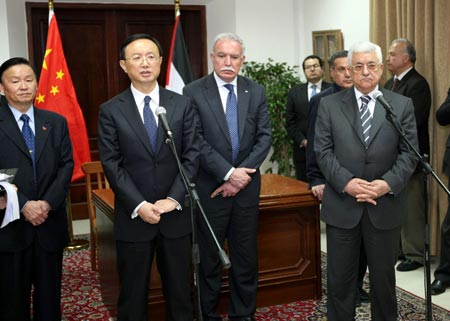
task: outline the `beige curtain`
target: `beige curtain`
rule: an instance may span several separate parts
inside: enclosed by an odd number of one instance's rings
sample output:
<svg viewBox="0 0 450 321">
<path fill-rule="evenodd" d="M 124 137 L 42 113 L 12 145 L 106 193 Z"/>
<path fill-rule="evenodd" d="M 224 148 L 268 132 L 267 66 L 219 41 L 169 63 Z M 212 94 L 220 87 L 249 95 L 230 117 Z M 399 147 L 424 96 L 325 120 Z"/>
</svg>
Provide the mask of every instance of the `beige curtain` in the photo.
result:
<svg viewBox="0 0 450 321">
<path fill-rule="evenodd" d="M 432 94 L 432 107 L 429 122 L 431 154 L 431 165 L 446 186 L 448 179 L 442 172 L 442 161 L 445 149 L 445 143 L 450 131 L 450 127 L 443 127 L 438 124 L 435 118 L 436 111 L 445 99 L 450 85 L 450 1 L 446 0 L 370 0 L 370 40 L 380 45 L 385 56 L 392 40 L 400 37 L 409 39 L 415 46 L 417 52 L 416 69 L 428 80 Z M 440 226 L 446 214 L 448 205 L 447 196 L 430 175 L 429 200 L 430 245 L 432 255 L 438 255 L 440 244 Z M 385 68 L 384 81 L 391 77 L 390 73 Z"/>
</svg>

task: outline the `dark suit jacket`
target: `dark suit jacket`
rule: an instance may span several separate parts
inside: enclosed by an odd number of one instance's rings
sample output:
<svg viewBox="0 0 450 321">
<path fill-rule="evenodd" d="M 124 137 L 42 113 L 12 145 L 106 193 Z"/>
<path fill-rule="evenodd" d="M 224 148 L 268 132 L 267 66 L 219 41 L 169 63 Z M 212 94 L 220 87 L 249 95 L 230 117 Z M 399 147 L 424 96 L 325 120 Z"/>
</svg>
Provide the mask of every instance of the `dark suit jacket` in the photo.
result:
<svg viewBox="0 0 450 321">
<path fill-rule="evenodd" d="M 418 159 L 408 148 L 390 122 L 385 117 L 386 113 L 384 108 L 377 102 L 375 108 L 370 133 L 369 144 L 366 148 L 364 143 L 358 105 L 353 87 L 321 99 L 316 122 L 316 134 L 314 144 L 314 148 L 319 166 L 326 179 L 326 183 L 323 197 L 321 215 L 322 220 L 328 224 L 341 228 L 353 228 L 358 224 L 365 208 L 373 225 L 379 229 L 391 229 L 400 226 L 405 218 L 403 189 L 414 171 Z M 368 180 L 381 179 L 385 180 L 391 188 L 391 192 L 377 199 L 377 205 L 356 202 L 355 198 L 343 192 L 345 186 L 354 177 Z M 417 135 L 412 103 L 411 99 L 382 89 L 383 96 L 393 107 L 398 119 L 404 130 L 406 136 L 417 149 Z"/>
<path fill-rule="evenodd" d="M 184 94 L 191 98 L 193 106 L 199 119 L 198 130 L 201 147 L 201 164 L 198 177 L 198 187 L 202 202 L 208 205 L 215 206 L 209 195 L 223 183 L 223 179 L 233 166 L 231 161 L 232 155 L 232 149 L 225 115 L 217 85 L 212 73 L 211 74 L 188 85 L 184 88 Z M 237 77 L 237 91 L 240 148 L 235 167 L 259 168 L 267 155 L 271 145 L 271 128 L 264 90 L 262 86 L 242 76 Z M 259 202 L 260 184 L 260 174 L 257 170 L 248 186 L 239 192 L 234 198 L 242 206 L 257 206 Z"/>
<path fill-rule="evenodd" d="M 436 113 L 436 118 L 439 124 L 443 126 L 446 126 L 450 124 L 450 88 L 448 91 L 448 95 L 446 99 L 439 108 Z M 447 139 L 445 152 L 443 160 L 443 172 L 448 176 L 450 176 L 450 134 Z"/>
<path fill-rule="evenodd" d="M 315 125 L 318 109 L 321 98 L 328 96 L 341 90 L 341 89 L 337 84 L 333 83 L 330 87 L 311 98 L 310 103 L 308 118 L 307 134 L 307 138 L 308 142 L 306 150 L 306 173 L 310 188 L 318 185 L 325 184 L 325 178 L 321 172 L 316 160 L 314 149 Z"/>
<path fill-rule="evenodd" d="M 416 122 L 419 145 L 419 150 L 422 155 L 427 153 L 430 157 L 429 133 L 428 126 L 429 115 L 431 107 L 431 92 L 428 83 L 424 77 L 417 72 L 415 68 L 412 68 L 403 78 L 400 82 L 399 86 L 396 88 L 395 92 L 404 96 L 411 98 L 413 102 Z M 391 78 L 386 82 L 385 87 L 387 89 L 391 89 L 394 78 Z M 421 168 L 420 163 L 418 168 Z"/>
<path fill-rule="evenodd" d="M 289 90 L 285 116 L 286 122 L 286 129 L 290 138 L 292 139 L 294 148 L 293 150 L 294 154 L 294 159 L 304 161 L 305 159 L 305 149 L 299 147 L 303 139 L 307 138 L 307 131 L 309 107 L 308 94 L 308 83 L 303 83 L 297 85 Z M 331 84 L 322 80 L 321 92 L 328 88 Z"/>
<path fill-rule="evenodd" d="M 157 152 L 153 153 L 150 142 L 130 88 L 126 90 L 100 106 L 99 117 L 98 136 L 99 152 L 105 174 L 115 194 L 115 236 L 117 240 L 131 242 L 145 242 L 153 239 L 159 230 L 165 237 L 176 238 L 191 233 L 190 210 L 185 203 L 186 190 L 181 179 L 175 159 L 169 147 L 165 142 L 166 137 L 161 122 L 158 126 L 157 143 Z M 198 165 L 198 144 L 194 137 L 196 129 L 193 111 L 187 98 L 160 87 L 160 105 L 166 107 L 168 123 L 173 133 L 173 139 L 180 159 L 189 178 L 194 181 Z M 176 210 L 172 212 L 163 214 L 158 224 L 150 224 L 145 222 L 139 217 L 132 219 L 131 215 L 135 208 L 144 200 L 153 203 L 158 200 L 170 197 L 179 202 L 183 209 L 181 213 Z"/>
<path fill-rule="evenodd" d="M 69 239 L 66 209 L 66 198 L 70 185 L 73 168 L 72 149 L 66 119 L 58 114 L 34 107 L 35 129 L 35 146 L 37 181 L 35 186 L 33 179 L 33 167 L 32 160 L 20 129 L 3 96 L 0 108 L 0 168 L 19 168 L 13 182 L 18 188 L 19 207 L 22 208 L 28 200 L 47 200 L 52 209 L 46 221 L 41 226 L 36 227 L 24 220 L 23 213 L 20 220 L 16 220 L 0 230 L 0 251 L 9 252 L 17 251 L 30 246 L 35 236 L 43 248 L 49 251 L 61 250 L 68 244 Z"/>
</svg>

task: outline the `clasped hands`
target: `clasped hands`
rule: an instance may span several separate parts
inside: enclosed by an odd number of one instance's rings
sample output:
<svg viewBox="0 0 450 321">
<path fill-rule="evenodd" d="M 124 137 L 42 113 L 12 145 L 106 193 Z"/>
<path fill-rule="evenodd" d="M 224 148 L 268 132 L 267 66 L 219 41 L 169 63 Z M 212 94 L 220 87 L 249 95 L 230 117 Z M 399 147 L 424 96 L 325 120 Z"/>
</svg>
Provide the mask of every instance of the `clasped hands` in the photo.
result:
<svg viewBox="0 0 450 321">
<path fill-rule="evenodd" d="M 170 212 L 176 209 L 178 205 L 174 200 L 170 199 L 161 199 L 154 203 L 146 202 L 141 206 L 137 212 L 141 219 L 146 222 L 151 224 L 155 224 L 159 223 L 162 214 Z"/>
<path fill-rule="evenodd" d="M 225 182 L 220 186 L 211 194 L 211 198 L 215 198 L 218 195 L 222 195 L 222 197 L 232 197 L 236 195 L 240 190 L 245 188 L 251 181 L 251 174 L 255 173 L 256 169 L 241 167 L 235 169 L 230 176 L 228 181 Z"/>
<path fill-rule="evenodd" d="M 48 202 L 44 200 L 29 200 L 25 205 L 22 210 L 22 212 L 26 220 L 30 222 L 33 226 L 38 226 L 45 222 L 51 209 L 51 208 Z"/>
<path fill-rule="evenodd" d="M 356 198 L 357 202 L 367 202 L 374 205 L 377 205 L 376 199 L 390 192 L 390 187 L 386 181 L 380 179 L 374 180 L 370 182 L 359 178 L 352 178 L 343 189 L 348 194 Z"/>
</svg>

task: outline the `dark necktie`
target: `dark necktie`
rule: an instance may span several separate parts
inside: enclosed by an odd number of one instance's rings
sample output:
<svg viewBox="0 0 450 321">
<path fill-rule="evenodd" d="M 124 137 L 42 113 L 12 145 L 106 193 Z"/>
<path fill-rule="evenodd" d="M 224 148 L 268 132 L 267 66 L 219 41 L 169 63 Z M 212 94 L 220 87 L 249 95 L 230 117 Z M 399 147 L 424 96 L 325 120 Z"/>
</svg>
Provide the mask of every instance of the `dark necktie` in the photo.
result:
<svg viewBox="0 0 450 321">
<path fill-rule="evenodd" d="M 391 91 L 395 91 L 398 87 L 400 83 L 400 80 L 398 78 L 394 78 L 394 80 L 391 87 Z"/>
<path fill-rule="evenodd" d="M 144 107 L 143 111 L 144 121 L 144 126 L 147 132 L 147 134 L 149 138 L 153 152 L 156 153 L 157 137 L 157 126 L 155 118 L 153 113 L 150 108 L 149 104 L 151 99 L 150 96 L 145 96 L 144 101 Z"/>
<path fill-rule="evenodd" d="M 29 125 L 29 116 L 25 114 L 22 114 L 20 118 L 23 122 L 22 133 L 23 136 L 27 146 L 34 165 L 35 163 L 35 138 L 30 126 Z"/>
<path fill-rule="evenodd" d="M 237 99 L 233 89 L 233 84 L 227 84 L 223 86 L 225 86 L 229 91 L 227 99 L 226 108 L 226 118 L 228 126 L 231 141 L 232 149 L 232 160 L 233 164 L 235 163 L 239 150 L 240 145 L 239 141 L 238 124 Z"/>
<path fill-rule="evenodd" d="M 361 97 L 361 99 L 360 116 L 362 125 L 363 132 L 363 136 L 365 144 L 367 147 L 369 141 L 371 124 L 372 117 L 369 110 L 368 105 L 368 104 L 371 99 L 371 97 L 367 95 L 365 95 Z"/>
</svg>

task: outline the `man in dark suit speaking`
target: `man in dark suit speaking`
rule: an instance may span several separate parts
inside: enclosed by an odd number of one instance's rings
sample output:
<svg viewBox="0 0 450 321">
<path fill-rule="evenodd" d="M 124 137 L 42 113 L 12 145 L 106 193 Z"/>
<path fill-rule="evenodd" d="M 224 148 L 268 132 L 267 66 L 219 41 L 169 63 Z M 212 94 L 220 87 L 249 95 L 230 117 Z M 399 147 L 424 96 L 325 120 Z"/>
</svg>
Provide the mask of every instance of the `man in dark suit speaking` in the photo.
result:
<svg viewBox="0 0 450 321">
<path fill-rule="evenodd" d="M 271 147 L 271 129 L 264 88 L 248 79 L 238 75 L 244 59 L 244 44 L 236 34 L 221 34 L 216 36 L 210 57 L 215 71 L 209 75 L 184 87 L 184 92 L 191 100 L 199 120 L 199 137 L 201 149 L 201 160 L 197 186 L 201 200 L 208 218 L 220 244 L 223 245 L 226 238 L 230 256 L 231 265 L 230 276 L 230 295 L 229 318 L 233 320 L 253 320 L 253 315 L 256 309 L 256 297 L 258 273 L 257 242 L 258 209 L 261 179 L 259 168 Z M 221 287 L 222 266 L 207 228 L 201 219 L 199 229 L 199 241 L 201 257 L 200 270 L 201 300 L 204 320 L 222 320 L 216 310 Z"/>
<path fill-rule="evenodd" d="M 417 163 L 417 158 L 403 141 L 393 126 L 386 118 L 386 110 L 372 97 L 375 91 L 380 90 L 391 105 L 409 141 L 417 148 L 418 144 L 413 105 L 410 99 L 379 88 L 378 83 L 383 71 L 382 56 L 380 47 L 370 42 L 362 42 L 352 46 L 349 51 L 349 61 L 354 87 L 339 92 L 321 99 L 316 124 L 314 147 L 318 164 L 326 180 L 322 203 L 321 218 L 326 224 L 327 244 L 328 299 L 327 304 L 328 321 L 355 320 L 356 292 L 347 290 L 357 288 L 358 264 L 361 244 L 364 244 L 370 273 L 370 296 L 372 320 L 381 321 L 395 321 L 397 317 L 397 304 L 395 288 L 395 271 L 394 266 L 397 258 L 400 229 L 405 217 L 405 198 L 403 190 Z"/>
<path fill-rule="evenodd" d="M 116 241 L 118 270 L 120 282 L 120 291 L 118 303 L 118 321 L 124 320 L 143 321 L 147 320 L 148 291 L 151 267 L 155 252 L 166 304 L 166 320 L 193 320 L 193 310 L 190 298 L 191 262 L 191 247 L 190 238 L 191 230 L 190 209 L 186 207 L 185 200 L 186 191 L 179 173 L 176 161 L 169 147 L 165 142 L 164 126 L 159 126 L 155 111 L 158 106 L 164 106 L 167 112 L 167 119 L 173 134 L 173 139 L 179 158 L 183 165 L 189 178 L 193 180 L 198 168 L 198 144 L 195 138 L 196 129 L 193 110 L 188 99 L 180 95 L 160 87 L 157 82 L 162 60 L 162 50 L 158 41 L 147 34 L 135 34 L 126 39 L 120 48 L 120 65 L 131 81 L 130 87 L 101 106 L 99 114 L 99 152 L 106 176 L 115 194 L 115 213 L 114 232 Z"/>
<path fill-rule="evenodd" d="M 72 149 L 66 120 L 58 114 L 36 108 L 33 104 L 37 88 L 36 71 L 25 58 L 12 58 L 0 65 L 0 90 L 3 94 L 0 105 L 0 169 L 18 168 L 13 183 L 17 186 L 20 215 L 20 219 L 11 222 L 0 230 L 0 320 L 30 321 L 31 292 L 33 287 L 33 320 L 61 321 L 61 286 L 63 255 L 64 247 L 70 242 L 69 238 L 66 208 L 66 197 L 69 190 L 73 168 Z"/>
</svg>

